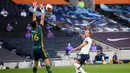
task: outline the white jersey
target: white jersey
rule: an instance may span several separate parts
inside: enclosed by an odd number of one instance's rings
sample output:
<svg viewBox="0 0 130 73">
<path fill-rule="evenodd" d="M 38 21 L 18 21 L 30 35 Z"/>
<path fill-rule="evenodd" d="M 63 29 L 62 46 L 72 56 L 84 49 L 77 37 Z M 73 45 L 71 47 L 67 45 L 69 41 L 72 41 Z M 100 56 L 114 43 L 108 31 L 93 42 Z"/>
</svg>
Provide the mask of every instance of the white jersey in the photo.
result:
<svg viewBox="0 0 130 73">
<path fill-rule="evenodd" d="M 92 39 L 90 37 L 86 37 L 84 41 L 82 42 L 87 42 L 87 46 L 86 44 L 83 48 L 81 48 L 80 54 L 88 54 L 92 44 Z"/>
</svg>

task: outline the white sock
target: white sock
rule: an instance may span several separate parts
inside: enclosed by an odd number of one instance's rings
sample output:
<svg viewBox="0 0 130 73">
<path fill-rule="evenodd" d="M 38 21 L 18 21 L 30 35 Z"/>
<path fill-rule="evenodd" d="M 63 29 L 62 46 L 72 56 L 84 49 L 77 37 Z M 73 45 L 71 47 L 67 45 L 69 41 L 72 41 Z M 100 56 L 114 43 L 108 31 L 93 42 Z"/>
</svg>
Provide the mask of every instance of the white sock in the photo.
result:
<svg viewBox="0 0 130 73">
<path fill-rule="evenodd" d="M 82 69 L 84 68 L 80 67 L 80 65 L 76 63 L 74 63 L 75 67 L 82 73 L 87 73 Z"/>
<path fill-rule="evenodd" d="M 76 73 L 79 73 L 81 71 L 79 70 L 78 70 L 75 66 Z"/>
</svg>

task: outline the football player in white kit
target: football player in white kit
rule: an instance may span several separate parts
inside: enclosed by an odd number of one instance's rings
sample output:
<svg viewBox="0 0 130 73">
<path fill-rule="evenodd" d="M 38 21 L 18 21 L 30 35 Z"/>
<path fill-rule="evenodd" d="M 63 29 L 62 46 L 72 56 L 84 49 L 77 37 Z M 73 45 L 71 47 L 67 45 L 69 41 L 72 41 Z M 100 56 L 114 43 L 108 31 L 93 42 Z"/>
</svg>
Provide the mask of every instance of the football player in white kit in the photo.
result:
<svg viewBox="0 0 130 73">
<path fill-rule="evenodd" d="M 84 40 L 82 44 L 77 47 L 72 49 L 72 51 L 76 50 L 81 49 L 80 53 L 79 54 L 76 59 L 75 58 L 74 64 L 76 71 L 76 73 L 88 73 L 84 71 L 82 67 L 82 63 L 83 65 L 85 61 L 89 59 L 89 51 L 91 47 L 92 41 L 91 37 L 90 39 L 91 32 L 88 30 L 86 30 L 84 35 L 83 35 L 85 39 Z"/>
</svg>

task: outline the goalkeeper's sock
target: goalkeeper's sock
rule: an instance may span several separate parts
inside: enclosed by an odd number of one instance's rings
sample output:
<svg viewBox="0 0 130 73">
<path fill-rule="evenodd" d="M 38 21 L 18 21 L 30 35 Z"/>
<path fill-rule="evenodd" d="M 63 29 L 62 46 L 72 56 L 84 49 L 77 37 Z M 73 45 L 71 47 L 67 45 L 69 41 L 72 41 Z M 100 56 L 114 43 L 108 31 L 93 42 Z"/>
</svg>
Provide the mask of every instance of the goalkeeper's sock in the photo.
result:
<svg viewBox="0 0 130 73">
<path fill-rule="evenodd" d="M 76 63 L 74 63 L 74 66 L 82 73 L 86 73 L 81 66 L 82 65 L 80 65 Z"/>
<path fill-rule="evenodd" d="M 47 73 L 52 73 L 51 66 L 46 65 L 46 70 L 49 72 Z"/>
<path fill-rule="evenodd" d="M 37 73 L 37 67 L 33 67 L 33 73 Z"/>
</svg>

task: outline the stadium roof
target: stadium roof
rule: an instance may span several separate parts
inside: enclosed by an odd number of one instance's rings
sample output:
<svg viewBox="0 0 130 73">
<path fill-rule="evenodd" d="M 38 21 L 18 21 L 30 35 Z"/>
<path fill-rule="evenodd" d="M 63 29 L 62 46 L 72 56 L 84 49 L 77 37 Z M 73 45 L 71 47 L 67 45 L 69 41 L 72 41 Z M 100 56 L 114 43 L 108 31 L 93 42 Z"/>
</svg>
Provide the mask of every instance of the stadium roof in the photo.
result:
<svg viewBox="0 0 130 73">
<path fill-rule="evenodd" d="M 64 0 L 35 0 L 40 4 L 69 4 Z M 17 4 L 32 4 L 34 0 L 11 0 Z"/>
<path fill-rule="evenodd" d="M 130 4 L 130 0 L 95 0 L 95 4 Z"/>
<path fill-rule="evenodd" d="M 95 2 L 93 3 L 98 4 L 130 4 L 130 0 L 94 0 Z M 36 0 L 38 3 L 43 4 L 67 4 L 69 3 L 64 0 Z M 17 4 L 33 4 L 31 3 L 35 0 L 11 0 Z M 72 0 L 74 1 L 76 0 Z"/>
</svg>

